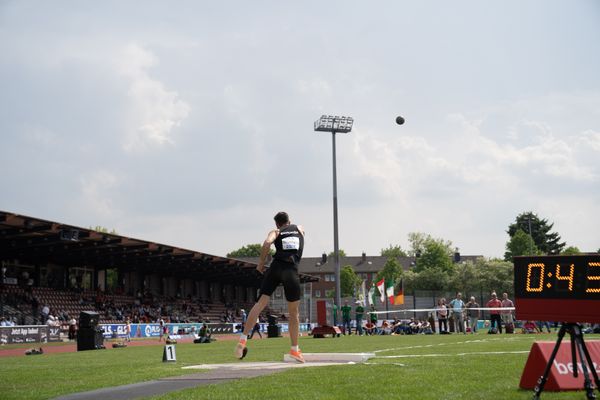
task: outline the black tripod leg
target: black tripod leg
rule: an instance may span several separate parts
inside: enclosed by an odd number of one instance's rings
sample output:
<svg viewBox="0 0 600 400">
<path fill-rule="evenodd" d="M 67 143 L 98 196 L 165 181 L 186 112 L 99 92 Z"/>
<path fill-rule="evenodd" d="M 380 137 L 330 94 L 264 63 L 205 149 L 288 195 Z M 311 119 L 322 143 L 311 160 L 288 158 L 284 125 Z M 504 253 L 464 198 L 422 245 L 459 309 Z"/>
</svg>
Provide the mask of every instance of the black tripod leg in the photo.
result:
<svg viewBox="0 0 600 400">
<path fill-rule="evenodd" d="M 548 362 L 546 366 L 543 374 L 538 380 L 537 384 L 534 389 L 534 393 L 533 400 L 537 400 L 539 399 L 548 378 L 549 373 L 561 343 L 567 330 L 567 324 L 563 324 L 560 329 L 558 333 L 558 338 L 555 346 Z"/>
<path fill-rule="evenodd" d="M 573 373 L 573 377 L 576 378 L 578 377 L 577 359 L 576 350 L 576 337 L 577 337 L 574 326 L 569 331 L 571 342 L 571 349 L 572 361 L 574 368 Z"/>
<path fill-rule="evenodd" d="M 583 349 L 584 346 L 583 337 L 579 326 L 575 326 L 574 329 L 575 335 L 575 339 L 581 362 L 581 366 L 584 377 L 584 388 L 586 392 L 587 399 L 596 399 L 594 392 L 594 388 L 591 381 L 586 363 L 587 361 Z M 578 369 L 578 365 L 574 364 L 575 371 Z M 591 364 L 589 368 L 594 369 L 593 364 Z"/>
<path fill-rule="evenodd" d="M 581 346 L 586 359 L 592 373 L 593 378 L 595 383 L 596 388 L 600 393 L 600 380 L 597 372 L 595 368 L 588 350 L 583 339 L 583 336 L 581 336 Z"/>
</svg>

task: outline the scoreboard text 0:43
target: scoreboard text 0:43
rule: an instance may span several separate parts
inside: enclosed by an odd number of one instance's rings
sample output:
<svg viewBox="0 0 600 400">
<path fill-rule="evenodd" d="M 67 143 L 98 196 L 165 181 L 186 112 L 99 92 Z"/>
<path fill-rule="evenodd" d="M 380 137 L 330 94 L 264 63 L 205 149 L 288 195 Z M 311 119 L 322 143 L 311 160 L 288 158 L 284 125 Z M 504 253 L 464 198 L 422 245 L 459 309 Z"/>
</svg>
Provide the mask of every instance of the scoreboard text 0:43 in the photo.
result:
<svg viewBox="0 0 600 400">
<path fill-rule="evenodd" d="M 536 320 L 566 322 L 600 322 L 600 254 L 589 254 L 573 256 L 529 256 L 515 257 L 514 262 L 515 305 L 517 318 L 523 320 Z"/>
</svg>

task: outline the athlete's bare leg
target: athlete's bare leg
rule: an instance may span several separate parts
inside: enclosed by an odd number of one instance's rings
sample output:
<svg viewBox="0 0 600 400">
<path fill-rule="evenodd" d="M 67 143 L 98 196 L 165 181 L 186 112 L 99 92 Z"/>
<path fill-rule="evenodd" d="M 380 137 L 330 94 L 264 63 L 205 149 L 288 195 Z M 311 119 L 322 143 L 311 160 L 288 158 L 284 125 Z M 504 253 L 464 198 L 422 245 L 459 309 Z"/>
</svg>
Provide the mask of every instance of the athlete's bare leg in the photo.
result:
<svg viewBox="0 0 600 400">
<path fill-rule="evenodd" d="M 243 328 L 243 331 L 239 341 L 236 346 L 234 353 L 236 357 L 241 359 L 245 357 L 247 353 L 246 343 L 248 335 L 256 323 L 258 317 L 264 308 L 269 304 L 270 296 L 265 295 L 261 295 L 261 296 L 255 305 L 251 309 Z"/>
<path fill-rule="evenodd" d="M 291 343 L 292 346 L 298 346 L 299 326 L 299 305 L 300 301 L 296 301 L 292 302 L 288 302 L 289 322 L 289 331 Z"/>
<path fill-rule="evenodd" d="M 256 323 L 257 319 L 264 308 L 269 304 L 270 296 L 265 295 L 261 295 L 257 302 L 252 308 L 248 316 L 243 328 L 243 332 L 245 336 L 248 336 Z"/>
<path fill-rule="evenodd" d="M 289 355 L 297 361 L 301 363 L 305 362 L 303 355 L 298 346 L 299 326 L 299 305 L 300 301 L 294 301 L 292 302 L 288 302 L 289 320 L 289 331 L 291 343 L 291 349 Z"/>
</svg>

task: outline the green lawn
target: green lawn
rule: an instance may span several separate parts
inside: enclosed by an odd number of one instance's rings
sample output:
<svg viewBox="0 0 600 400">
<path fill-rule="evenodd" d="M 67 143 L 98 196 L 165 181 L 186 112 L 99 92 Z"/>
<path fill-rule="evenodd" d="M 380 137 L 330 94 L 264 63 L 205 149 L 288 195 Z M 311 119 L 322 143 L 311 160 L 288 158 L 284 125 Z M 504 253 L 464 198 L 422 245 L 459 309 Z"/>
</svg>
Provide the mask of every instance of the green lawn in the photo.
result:
<svg viewBox="0 0 600 400">
<path fill-rule="evenodd" d="M 301 346 L 304 352 L 376 352 L 377 357 L 370 360 L 367 365 L 350 365 L 296 369 L 272 375 L 185 390 L 155 397 L 158 399 L 300 399 L 368 399 L 530 399 L 532 392 L 518 390 L 518 384 L 528 353 L 533 340 L 556 340 L 556 335 L 479 335 L 434 335 L 359 337 L 354 336 L 322 339 L 301 338 Z M 180 369 L 184 366 L 205 363 L 235 362 L 232 356 L 234 341 L 218 341 L 209 345 L 177 344 L 177 363 L 162 363 L 162 347 L 158 346 L 23 357 L 0 358 L 0 398 L 5 399 L 43 399 L 74 392 L 149 380 L 157 378 L 199 372 Z M 287 338 L 249 341 L 250 353 L 244 361 L 280 361 L 290 345 Z M 584 399 L 586 394 L 580 391 L 555 393 L 547 392 L 542 395 L 542 399 Z M 587 335 L 585 340 L 600 339 L 600 335 Z"/>
</svg>

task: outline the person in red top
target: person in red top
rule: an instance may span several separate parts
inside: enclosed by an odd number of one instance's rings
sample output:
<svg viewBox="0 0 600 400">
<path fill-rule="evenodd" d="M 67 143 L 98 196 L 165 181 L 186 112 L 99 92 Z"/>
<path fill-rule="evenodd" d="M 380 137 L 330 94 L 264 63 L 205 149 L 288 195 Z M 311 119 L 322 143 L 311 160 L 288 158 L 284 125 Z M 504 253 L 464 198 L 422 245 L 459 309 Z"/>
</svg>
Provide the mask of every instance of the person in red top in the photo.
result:
<svg viewBox="0 0 600 400">
<path fill-rule="evenodd" d="M 497 323 L 497 329 L 499 333 L 502 333 L 502 326 L 500 313 L 501 313 L 502 302 L 497 298 L 497 294 L 493 291 L 491 294 L 491 299 L 487 302 L 486 306 L 489 308 L 498 308 L 494 310 L 490 310 L 490 330 L 493 330 Z"/>
</svg>

